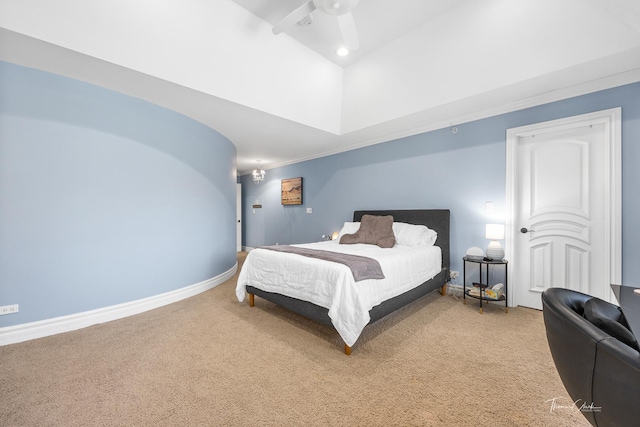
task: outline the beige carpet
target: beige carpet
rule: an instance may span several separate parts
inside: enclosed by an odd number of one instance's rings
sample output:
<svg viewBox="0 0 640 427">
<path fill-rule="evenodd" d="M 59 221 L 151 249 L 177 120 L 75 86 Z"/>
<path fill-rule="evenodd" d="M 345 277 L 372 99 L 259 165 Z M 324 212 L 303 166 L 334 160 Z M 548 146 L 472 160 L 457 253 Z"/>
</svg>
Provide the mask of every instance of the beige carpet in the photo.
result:
<svg viewBox="0 0 640 427">
<path fill-rule="evenodd" d="M 493 306 L 480 315 L 475 305 L 465 305 L 451 296 L 430 295 L 366 329 L 350 356 L 343 355 L 341 341 L 333 330 L 304 319 L 258 298 L 254 309 L 235 300 L 235 278 L 214 289 L 184 301 L 132 317 L 72 332 L 0 348 L 0 423 L 4 426 L 173 426 L 178 425 L 225 426 L 589 426 L 580 412 L 565 407 L 552 409 L 549 399 L 558 398 L 565 404 L 571 403 L 554 367 L 546 342 L 541 312 L 513 307 L 507 315 L 502 307 Z"/>
</svg>

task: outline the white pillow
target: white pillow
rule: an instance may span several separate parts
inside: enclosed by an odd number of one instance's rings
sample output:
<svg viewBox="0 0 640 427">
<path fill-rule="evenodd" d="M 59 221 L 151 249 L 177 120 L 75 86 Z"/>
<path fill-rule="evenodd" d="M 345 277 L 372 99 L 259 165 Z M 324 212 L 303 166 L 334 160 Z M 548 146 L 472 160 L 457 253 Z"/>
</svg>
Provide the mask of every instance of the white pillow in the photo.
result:
<svg viewBox="0 0 640 427">
<path fill-rule="evenodd" d="M 359 230 L 360 226 L 360 222 L 345 222 L 336 240 L 339 242 L 342 236 L 346 234 L 353 234 L 357 232 Z"/>
<path fill-rule="evenodd" d="M 423 225 L 417 225 L 399 222 L 394 222 L 392 227 L 396 240 L 396 244 L 410 246 L 432 246 L 436 243 L 437 236 L 436 232 Z"/>
</svg>

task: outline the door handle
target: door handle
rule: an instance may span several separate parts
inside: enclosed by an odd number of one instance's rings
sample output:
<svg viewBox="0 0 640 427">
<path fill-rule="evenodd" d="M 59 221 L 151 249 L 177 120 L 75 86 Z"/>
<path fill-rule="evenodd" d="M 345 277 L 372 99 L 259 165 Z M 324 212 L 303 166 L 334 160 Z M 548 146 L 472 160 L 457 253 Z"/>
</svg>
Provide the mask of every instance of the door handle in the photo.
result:
<svg viewBox="0 0 640 427">
<path fill-rule="evenodd" d="M 524 227 L 520 229 L 520 232 L 524 234 L 530 232 L 534 232 L 534 230 L 528 230 L 528 229 Z"/>
</svg>

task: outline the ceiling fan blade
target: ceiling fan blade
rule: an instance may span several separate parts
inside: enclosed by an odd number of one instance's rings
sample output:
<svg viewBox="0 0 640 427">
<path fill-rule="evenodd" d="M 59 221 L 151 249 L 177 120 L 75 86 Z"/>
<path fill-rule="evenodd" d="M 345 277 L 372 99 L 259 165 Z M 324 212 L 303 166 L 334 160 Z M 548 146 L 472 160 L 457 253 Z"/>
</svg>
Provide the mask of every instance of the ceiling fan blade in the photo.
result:
<svg viewBox="0 0 640 427">
<path fill-rule="evenodd" d="M 351 12 L 341 15 L 337 16 L 338 22 L 344 43 L 349 50 L 357 50 L 359 47 L 359 42 L 356 25 Z"/>
<path fill-rule="evenodd" d="M 315 10 L 316 10 L 316 6 L 314 5 L 313 0 L 309 0 L 309 1 L 293 11 L 273 27 L 272 32 L 277 35 L 282 32 L 286 29 L 294 25 Z"/>
</svg>

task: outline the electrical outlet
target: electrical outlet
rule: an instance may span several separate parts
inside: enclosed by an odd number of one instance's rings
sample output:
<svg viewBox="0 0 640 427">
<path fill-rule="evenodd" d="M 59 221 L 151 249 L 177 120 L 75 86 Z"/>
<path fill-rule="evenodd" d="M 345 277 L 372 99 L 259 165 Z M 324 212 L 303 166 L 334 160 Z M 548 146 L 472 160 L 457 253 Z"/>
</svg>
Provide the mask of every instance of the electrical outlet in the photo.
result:
<svg viewBox="0 0 640 427">
<path fill-rule="evenodd" d="M 459 272 L 457 271 L 451 270 L 450 273 L 450 279 L 455 279 L 459 277 Z"/>
<path fill-rule="evenodd" d="M 306 208 L 306 212 L 307 214 L 311 214 L 312 212 L 312 208 Z"/>
<path fill-rule="evenodd" d="M 13 305 L 1 306 L 0 309 L 0 315 L 11 314 L 16 313 L 19 311 L 19 307 L 18 303 Z"/>
</svg>

